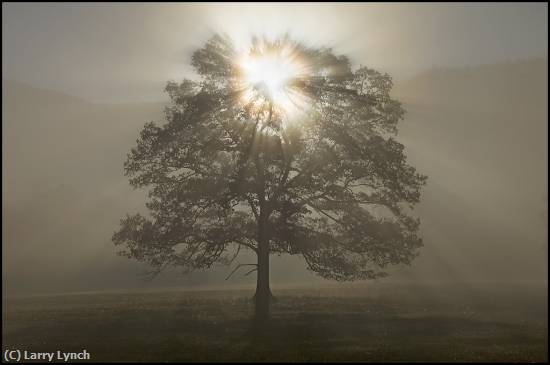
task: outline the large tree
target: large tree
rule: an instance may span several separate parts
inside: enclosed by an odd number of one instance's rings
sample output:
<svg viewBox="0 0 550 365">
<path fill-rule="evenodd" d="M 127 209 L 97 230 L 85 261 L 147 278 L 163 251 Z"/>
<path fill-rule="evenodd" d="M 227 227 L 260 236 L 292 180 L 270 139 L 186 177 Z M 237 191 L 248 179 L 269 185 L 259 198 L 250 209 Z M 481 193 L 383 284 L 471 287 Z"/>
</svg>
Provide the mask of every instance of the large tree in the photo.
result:
<svg viewBox="0 0 550 365">
<path fill-rule="evenodd" d="M 125 173 L 134 187 L 149 187 L 148 216 L 138 214 L 125 216 L 113 238 L 114 243 L 123 247 L 121 254 L 151 264 L 157 273 L 169 266 L 179 267 L 186 271 L 210 267 L 216 263 L 230 263 L 244 248 L 257 254 L 257 285 L 255 299 L 256 319 L 268 319 L 270 306 L 269 261 L 271 253 L 301 255 L 308 269 L 325 278 L 339 281 L 376 278 L 386 275 L 383 270 L 389 265 L 409 264 L 423 243 L 417 234 L 419 223 L 409 212 L 419 200 L 421 187 L 427 179 L 407 164 L 402 145 L 393 138 L 397 131 L 397 122 L 405 116 L 401 104 L 390 97 L 391 77 L 366 67 L 352 68 L 348 58 L 334 54 L 330 48 L 313 49 L 284 37 L 278 40 L 252 40 L 250 48 L 238 50 L 227 37 L 215 36 L 193 54 L 192 64 L 199 77 L 198 81 L 168 82 L 166 89 L 172 102 L 166 109 L 166 120 L 161 126 L 152 122 L 145 125 L 125 164 Z"/>
</svg>

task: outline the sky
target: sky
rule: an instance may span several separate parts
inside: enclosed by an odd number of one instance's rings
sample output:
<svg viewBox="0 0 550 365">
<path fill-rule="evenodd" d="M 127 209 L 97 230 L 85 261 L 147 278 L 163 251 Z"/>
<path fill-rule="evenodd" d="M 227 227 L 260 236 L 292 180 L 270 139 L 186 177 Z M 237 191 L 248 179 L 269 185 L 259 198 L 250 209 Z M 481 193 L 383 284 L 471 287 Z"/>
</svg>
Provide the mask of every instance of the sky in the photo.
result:
<svg viewBox="0 0 550 365">
<path fill-rule="evenodd" d="M 56 90 L 91 101 L 116 103 L 165 100 L 163 88 L 167 80 L 179 80 L 193 73 L 189 63 L 192 52 L 215 32 L 226 33 L 240 43 L 253 34 L 273 36 L 288 32 L 296 39 L 312 45 L 332 47 L 338 52 L 349 56 L 354 64 L 366 65 L 389 73 L 396 79 L 406 79 L 431 68 L 472 66 L 548 55 L 547 3 L 493 3 L 489 4 L 459 3 L 438 4 L 430 3 L 369 3 L 233 4 L 199 3 L 185 4 L 165 4 L 138 3 L 132 4 L 2 3 L 2 68 L 3 78 L 27 83 L 36 87 Z"/>
</svg>

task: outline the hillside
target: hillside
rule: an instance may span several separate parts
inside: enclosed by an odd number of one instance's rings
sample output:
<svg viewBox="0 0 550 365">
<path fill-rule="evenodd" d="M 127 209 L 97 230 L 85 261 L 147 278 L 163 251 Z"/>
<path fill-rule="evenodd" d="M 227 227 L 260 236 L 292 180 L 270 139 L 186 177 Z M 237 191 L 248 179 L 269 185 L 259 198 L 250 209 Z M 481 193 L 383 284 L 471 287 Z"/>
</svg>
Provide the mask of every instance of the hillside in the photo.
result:
<svg viewBox="0 0 550 365">
<path fill-rule="evenodd" d="M 128 211 L 140 209 L 144 194 L 131 189 L 122 173 L 122 167 L 126 154 L 135 142 L 141 126 L 146 122 L 162 117 L 163 106 L 159 104 L 123 104 L 113 105 L 89 103 L 57 92 L 36 89 L 24 84 L 3 80 L 3 104 L 2 121 L 3 143 L 3 247 L 4 287 L 9 291 L 59 290 L 97 287 L 98 282 L 105 282 L 113 271 L 121 270 L 127 262 L 114 255 L 114 249 L 109 241 L 119 219 Z"/>
<path fill-rule="evenodd" d="M 547 270 L 547 164 L 548 158 L 547 59 L 532 60 L 460 69 L 445 69 L 433 70 L 396 85 L 395 96 L 404 103 L 407 113 L 398 137 L 406 146 L 409 158 L 418 169 L 430 177 L 418 210 L 423 222 L 426 254 L 418 261 L 431 258 L 430 251 L 442 261 L 437 266 L 446 267 L 449 274 L 466 279 L 504 280 L 545 279 Z"/>
</svg>

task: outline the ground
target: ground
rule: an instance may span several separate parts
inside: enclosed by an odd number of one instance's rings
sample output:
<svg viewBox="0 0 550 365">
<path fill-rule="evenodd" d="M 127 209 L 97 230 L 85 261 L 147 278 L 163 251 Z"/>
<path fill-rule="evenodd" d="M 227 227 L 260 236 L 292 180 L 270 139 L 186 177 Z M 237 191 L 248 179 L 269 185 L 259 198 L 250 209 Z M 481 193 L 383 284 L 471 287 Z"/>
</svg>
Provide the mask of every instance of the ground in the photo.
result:
<svg viewBox="0 0 550 365">
<path fill-rule="evenodd" d="M 100 293 L 4 298 L 3 303 L 3 348 L 36 351 L 89 351 L 93 361 L 164 361 L 362 361 L 369 362 L 392 361 L 438 361 L 451 362 L 488 361 L 543 362 L 548 361 L 547 285 L 415 285 L 404 284 L 306 289 L 272 289 L 278 299 L 272 309 L 272 321 L 263 336 L 251 333 L 250 318 L 254 310 L 249 299 L 253 293 L 245 290 L 221 291 L 167 291 Z"/>
</svg>

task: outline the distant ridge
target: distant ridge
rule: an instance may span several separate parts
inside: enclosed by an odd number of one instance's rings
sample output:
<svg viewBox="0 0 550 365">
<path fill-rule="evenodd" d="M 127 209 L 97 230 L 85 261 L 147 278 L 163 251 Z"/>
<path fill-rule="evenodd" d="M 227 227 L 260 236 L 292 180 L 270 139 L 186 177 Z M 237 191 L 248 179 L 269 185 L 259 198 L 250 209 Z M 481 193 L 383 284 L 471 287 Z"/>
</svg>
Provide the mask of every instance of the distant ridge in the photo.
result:
<svg viewBox="0 0 550 365">
<path fill-rule="evenodd" d="M 394 91 L 394 95 L 406 102 L 411 101 L 417 101 L 428 95 L 430 100 L 445 101 L 451 98 L 464 97 L 464 100 L 452 100 L 453 104 L 455 101 L 468 103 L 475 99 L 479 100 L 480 92 L 487 91 L 498 98 L 504 92 L 509 92 L 513 89 L 523 89 L 527 90 L 534 86 L 537 92 L 544 92 L 547 86 L 548 68 L 548 60 L 545 56 L 527 59 L 476 66 L 471 66 L 459 68 L 436 68 L 425 71 L 409 79 L 397 82 Z"/>
<path fill-rule="evenodd" d="M 3 102 L 9 103 L 13 99 L 21 100 L 19 99 L 23 98 L 36 103 L 45 103 L 43 104 L 53 103 L 57 104 L 69 102 L 76 103 L 88 103 L 83 99 L 58 91 L 49 89 L 39 88 L 23 82 L 6 79 L 2 79 L 2 94 Z"/>
</svg>

